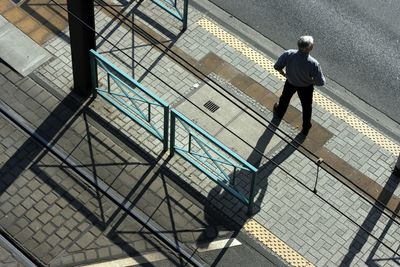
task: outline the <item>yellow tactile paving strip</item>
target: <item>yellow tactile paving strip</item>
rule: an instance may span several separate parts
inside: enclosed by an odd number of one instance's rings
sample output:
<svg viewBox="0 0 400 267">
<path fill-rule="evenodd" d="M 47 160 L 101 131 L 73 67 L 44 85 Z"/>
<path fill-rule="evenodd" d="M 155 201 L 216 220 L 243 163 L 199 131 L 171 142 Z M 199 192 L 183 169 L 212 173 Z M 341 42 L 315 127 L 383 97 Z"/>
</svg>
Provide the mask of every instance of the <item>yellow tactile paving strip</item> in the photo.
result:
<svg viewBox="0 0 400 267">
<path fill-rule="evenodd" d="M 366 136 L 374 142 L 383 148 L 397 156 L 400 152 L 400 146 L 376 130 L 372 128 L 359 118 L 355 116 L 330 100 L 317 92 L 314 92 L 314 100 L 318 105 L 322 107 L 326 110 L 340 119 L 341 119 L 347 123 L 355 129 Z"/>
<path fill-rule="evenodd" d="M 350 125 L 355 129 L 369 138 L 378 145 L 395 155 L 400 154 L 400 145 L 399 145 L 392 141 L 382 134 L 369 126 L 360 119 L 333 102 L 329 99 L 315 91 L 314 94 L 314 102 L 338 118 L 341 119 Z M 258 52 L 253 49 L 237 38 L 224 30 L 209 20 L 202 17 L 197 23 L 203 28 L 254 62 L 275 76 L 280 80 L 284 81 L 286 79 L 282 75 L 273 68 L 274 63 Z"/>
<path fill-rule="evenodd" d="M 291 265 L 295 267 L 315 266 L 294 250 L 287 245 L 281 240 L 256 221 L 251 219 L 244 225 L 244 229 L 250 234 L 252 235 L 262 243 L 272 250 L 275 253 Z"/>
<path fill-rule="evenodd" d="M 273 67 L 274 63 L 268 60 L 264 56 L 245 44 L 234 36 L 228 33 L 210 21 L 204 18 L 196 22 L 202 27 L 215 36 L 250 59 L 265 69 L 269 72 L 273 74 L 281 80 L 285 80 L 285 78 L 278 73 Z"/>
</svg>

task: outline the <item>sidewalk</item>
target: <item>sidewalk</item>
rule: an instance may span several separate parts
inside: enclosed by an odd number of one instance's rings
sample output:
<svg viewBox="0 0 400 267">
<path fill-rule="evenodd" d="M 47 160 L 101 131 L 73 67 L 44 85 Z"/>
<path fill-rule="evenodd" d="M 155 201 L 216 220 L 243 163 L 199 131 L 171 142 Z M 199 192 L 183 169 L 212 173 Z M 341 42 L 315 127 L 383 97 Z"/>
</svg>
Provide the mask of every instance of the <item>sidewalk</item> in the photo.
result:
<svg viewBox="0 0 400 267">
<path fill-rule="evenodd" d="M 370 231 L 390 248 L 396 249 L 399 245 L 400 236 L 398 224 L 367 203 L 336 179 L 345 180 L 339 175 L 334 176 L 320 170 L 317 195 L 312 192 L 317 171 L 317 166 L 285 142 L 294 143 L 278 130 L 271 132 L 272 106 L 276 101 L 283 86 L 283 79 L 272 68 L 273 60 L 233 35 L 201 12 L 190 6 L 188 30 L 179 36 L 179 23 L 148 2 L 144 2 L 134 12 L 135 24 L 168 47 L 155 46 L 131 31 L 129 24 L 122 23 L 104 8 L 96 7 L 96 30 L 109 39 L 118 49 L 99 37 L 97 41 L 98 51 L 182 113 L 210 132 L 222 142 L 259 168 L 257 204 L 259 210 L 252 219 L 272 232 L 287 244 L 317 266 L 362 266 L 375 263 L 387 266 L 395 266 L 398 256 L 365 234 L 359 225 Z M 319 157 L 350 180 L 398 214 L 400 193 L 399 180 L 390 174 L 399 153 L 399 144 L 382 134 L 380 129 L 374 128 L 319 91 L 315 96 L 314 118 L 313 127 L 303 146 Z M 207 178 L 182 159 L 175 155 L 166 165 L 209 201 L 244 228 L 248 225 L 245 207 L 223 191 Z M 66 29 L 61 38 L 55 37 L 44 43 L 43 47 L 53 54 L 54 58 L 36 70 L 35 75 L 63 91 L 62 95 L 68 94 L 72 83 L 69 49 Z M 114 127 L 136 142 L 155 157 L 160 153 L 162 147 L 159 143 L 98 97 L 90 106 Z M 301 123 L 301 109 L 299 101 L 295 100 L 278 128 L 293 138 L 297 137 Z M 169 57 L 172 51 L 203 72 L 208 79 L 201 79 L 173 60 L 178 56 Z M 215 113 L 203 106 L 210 99 L 220 108 Z M 116 7 L 128 15 L 134 4 L 124 7 Z M 255 148 L 274 161 L 276 165 L 255 152 Z M 35 122 L 34 113 L 25 113 L 31 123 Z M 309 188 L 304 187 L 287 174 L 293 175 Z M 113 175 L 105 172 L 105 180 Z M 253 233 L 256 239 L 260 238 L 257 233 Z M 359 224 L 352 223 L 346 216 Z"/>
<path fill-rule="evenodd" d="M 41 81 L 37 83 L 29 77 L 21 77 L 4 64 L 0 64 L 1 106 L 6 105 L 22 118 L 35 134 L 46 140 L 55 152 L 68 156 L 62 163 L 34 139 L 0 115 L 1 129 L 1 184 L 0 227 L 44 266 L 83 266 L 104 262 L 105 266 L 121 261 L 125 264 L 153 264 L 163 266 L 185 265 L 187 260 L 174 254 L 160 239 L 160 234 L 204 266 L 210 265 L 217 260 L 222 264 L 231 261 L 235 256 L 220 258 L 218 251 L 223 248 L 229 255 L 231 247 L 236 255 L 250 255 L 255 266 L 286 266 L 276 256 L 262 251 L 252 240 L 248 240 L 239 233 L 238 226 L 227 218 L 219 215 L 215 209 L 207 207 L 207 200 L 203 199 L 178 177 L 164 166 L 169 161 L 160 154 L 156 159 L 142 150 L 111 126 L 84 102 L 80 102 L 77 95 L 58 93 Z M 0 264 L 13 264 L 13 257 L 4 250 Z M 71 169 L 69 163 L 83 173 L 89 173 L 91 180 L 84 179 Z M 141 219 L 146 225 L 155 227 L 158 235 L 142 225 L 137 218 Z M 235 258 L 236 262 L 248 261 L 247 257 Z M 91 185 L 90 180 L 95 182 L 98 188 Z"/>
</svg>

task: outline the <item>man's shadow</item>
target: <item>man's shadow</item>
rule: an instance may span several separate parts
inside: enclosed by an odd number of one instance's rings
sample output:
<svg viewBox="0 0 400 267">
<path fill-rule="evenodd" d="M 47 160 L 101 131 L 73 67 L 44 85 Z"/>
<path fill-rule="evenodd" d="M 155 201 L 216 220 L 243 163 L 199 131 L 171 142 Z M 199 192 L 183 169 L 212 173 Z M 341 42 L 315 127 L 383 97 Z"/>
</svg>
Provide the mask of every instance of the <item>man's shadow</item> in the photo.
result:
<svg viewBox="0 0 400 267">
<path fill-rule="evenodd" d="M 207 204 L 205 207 L 205 220 L 207 223 L 203 231 L 197 240 L 197 245 L 204 248 L 209 246 L 210 243 L 217 238 L 221 230 L 226 230 L 233 231 L 231 238 L 234 238 L 240 231 L 248 218 L 248 207 L 234 197 L 227 191 L 218 184 L 211 189 L 207 197 Z M 305 136 L 300 133 L 291 141 L 276 155 L 269 160 L 264 154 L 265 150 L 275 134 L 277 128 L 282 119 L 274 115 L 268 126 L 258 140 L 253 150 L 246 160 L 248 162 L 258 169 L 256 180 L 255 196 L 253 214 L 261 210 L 262 203 L 266 193 L 268 185 L 268 178 L 277 167 L 296 151 L 298 146 L 305 140 Z M 248 172 L 237 172 L 236 178 L 238 185 L 246 184 L 250 188 L 251 177 Z M 225 251 L 221 250 L 220 257 L 215 260 L 213 264 L 214 266 L 222 256 Z M 266 163 L 262 165 L 263 159 L 267 159 Z M 225 250 L 230 245 L 226 244 Z"/>
</svg>

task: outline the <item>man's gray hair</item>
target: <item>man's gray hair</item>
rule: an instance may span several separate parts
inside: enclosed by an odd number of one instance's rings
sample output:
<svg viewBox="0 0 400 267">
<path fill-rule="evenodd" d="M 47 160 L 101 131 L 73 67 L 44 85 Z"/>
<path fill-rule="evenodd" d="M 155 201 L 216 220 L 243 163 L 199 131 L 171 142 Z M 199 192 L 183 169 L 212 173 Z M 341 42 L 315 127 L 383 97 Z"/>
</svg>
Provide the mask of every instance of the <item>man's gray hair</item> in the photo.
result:
<svg viewBox="0 0 400 267">
<path fill-rule="evenodd" d="M 301 36 L 297 42 L 299 50 L 306 50 L 306 51 L 313 47 L 314 41 L 314 40 L 312 36 Z"/>
</svg>

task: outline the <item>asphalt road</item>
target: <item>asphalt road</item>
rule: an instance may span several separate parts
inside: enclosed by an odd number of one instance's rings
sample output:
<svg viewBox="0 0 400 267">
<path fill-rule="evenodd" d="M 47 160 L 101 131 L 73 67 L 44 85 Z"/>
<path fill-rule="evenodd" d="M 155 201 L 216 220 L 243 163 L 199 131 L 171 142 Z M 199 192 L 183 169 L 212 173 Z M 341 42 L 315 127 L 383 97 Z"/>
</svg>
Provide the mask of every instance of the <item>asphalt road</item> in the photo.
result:
<svg viewBox="0 0 400 267">
<path fill-rule="evenodd" d="M 315 40 L 315 47 L 312 53 L 320 62 L 325 75 L 400 124 L 400 0 L 300 0 L 244 0 L 209 0 L 284 48 L 296 48 L 296 43 L 298 36 L 306 34 L 313 35 Z"/>
</svg>

